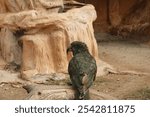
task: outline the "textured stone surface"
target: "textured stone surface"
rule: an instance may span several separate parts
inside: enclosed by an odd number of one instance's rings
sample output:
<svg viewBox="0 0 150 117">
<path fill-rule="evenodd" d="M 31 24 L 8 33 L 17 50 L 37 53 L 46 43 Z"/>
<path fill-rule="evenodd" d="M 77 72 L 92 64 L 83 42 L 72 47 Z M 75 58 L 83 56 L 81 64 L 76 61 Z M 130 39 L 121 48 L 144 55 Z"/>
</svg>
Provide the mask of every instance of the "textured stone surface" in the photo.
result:
<svg viewBox="0 0 150 117">
<path fill-rule="evenodd" d="M 21 49 L 18 44 L 17 41 L 16 37 L 15 36 L 9 29 L 10 28 L 2 28 L 0 32 L 0 45 L 1 55 L 3 58 L 7 63 L 11 63 L 13 62 L 19 65 L 20 63 L 21 65 Z"/>
<path fill-rule="evenodd" d="M 46 12 L 52 11 L 54 12 L 58 12 L 59 10 L 59 8 L 63 7 L 63 0 L 1 0 L 0 3 L 0 11 L 1 13 L 8 12 L 18 12 L 28 10 L 42 10 Z"/>
<path fill-rule="evenodd" d="M 10 10 L 6 12 L 16 12 L 14 13 L 0 14 L 0 27 L 2 28 L 1 33 L 4 34 L 4 27 L 8 27 L 7 28 L 10 34 L 9 40 L 13 40 L 9 43 L 13 44 L 8 48 L 6 42 L 1 44 L 3 58 L 8 62 L 12 62 L 12 61 L 16 63 L 20 62 L 21 66 L 21 73 L 23 78 L 29 78 L 37 74 L 65 73 L 67 73 L 67 69 L 68 63 L 69 58 L 66 53 L 66 49 L 71 42 L 76 40 L 81 41 L 86 43 L 88 47 L 90 52 L 95 58 L 98 62 L 98 50 L 96 41 L 94 36 L 94 32 L 92 23 L 97 18 L 95 8 L 91 5 L 81 5 L 77 5 L 78 9 L 74 4 L 74 8 L 62 13 L 53 12 L 49 13 L 44 11 L 40 9 L 42 7 L 37 6 L 36 9 L 32 10 L 28 7 L 29 10 L 27 11 L 24 9 L 17 10 L 19 11 Z M 17 0 L 15 0 L 11 4 L 9 0 L 7 2 L 12 8 L 14 4 L 16 9 L 20 7 L 18 4 L 16 5 Z M 4 56 L 6 55 L 12 53 L 10 51 L 13 51 L 9 61 L 7 59 L 9 58 Z M 47 3 L 46 0 L 44 1 L 39 0 L 40 4 L 42 5 Z M 0 42 L 6 41 L 7 36 L 3 37 Z M 53 4 L 53 0 L 52 0 L 51 4 L 56 8 L 57 4 Z M 58 2 L 61 3 L 61 0 L 57 0 L 56 3 Z M 47 10 L 47 5 L 43 7 Z M 31 1 L 29 6 L 32 6 Z M 27 3 L 23 5 L 28 6 Z M 22 0 L 22 3 L 26 2 Z M 17 62 L 16 59 L 20 59 Z M 8 49 L 9 51 L 4 51 Z M 14 43 L 11 42 L 14 40 Z M 52 6 L 49 7 L 53 8 Z M 27 7 L 22 7 L 25 8 Z"/>
<path fill-rule="evenodd" d="M 128 33 L 132 34 L 134 33 L 139 34 L 150 35 L 150 1 L 148 0 L 77 0 L 79 1 L 87 3 L 90 3 L 94 5 L 96 9 L 98 17 L 95 23 L 95 28 L 97 32 L 103 32 L 110 31 L 116 34 L 122 33 L 123 34 Z"/>
</svg>

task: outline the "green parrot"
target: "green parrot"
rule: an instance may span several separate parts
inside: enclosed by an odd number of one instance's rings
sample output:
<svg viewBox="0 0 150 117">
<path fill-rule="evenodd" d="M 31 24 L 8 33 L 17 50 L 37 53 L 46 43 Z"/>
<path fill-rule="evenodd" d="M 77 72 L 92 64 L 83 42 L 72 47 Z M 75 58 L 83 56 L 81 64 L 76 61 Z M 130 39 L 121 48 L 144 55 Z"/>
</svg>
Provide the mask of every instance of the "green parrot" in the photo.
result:
<svg viewBox="0 0 150 117">
<path fill-rule="evenodd" d="M 70 50 L 71 52 L 72 50 L 73 56 L 69 63 L 68 68 L 68 72 L 70 76 L 71 81 L 73 86 L 76 91 L 76 96 L 74 97 L 78 100 L 85 100 L 89 99 L 89 89 L 95 80 L 97 71 L 97 67 L 96 62 L 94 58 L 89 52 L 87 45 L 84 43 L 79 41 L 75 41 L 71 43 L 67 50 L 67 54 Z"/>
</svg>

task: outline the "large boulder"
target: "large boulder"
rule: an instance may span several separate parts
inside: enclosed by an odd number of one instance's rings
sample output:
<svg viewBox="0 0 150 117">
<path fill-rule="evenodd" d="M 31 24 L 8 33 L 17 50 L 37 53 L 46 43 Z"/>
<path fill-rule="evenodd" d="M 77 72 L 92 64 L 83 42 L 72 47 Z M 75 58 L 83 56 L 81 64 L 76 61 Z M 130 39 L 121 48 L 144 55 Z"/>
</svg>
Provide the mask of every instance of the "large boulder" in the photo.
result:
<svg viewBox="0 0 150 117">
<path fill-rule="evenodd" d="M 21 65 L 21 74 L 23 78 L 30 78 L 35 75 L 38 74 L 64 73 L 67 73 L 67 68 L 70 57 L 66 55 L 66 50 L 69 44 L 73 41 L 81 41 L 86 43 L 89 49 L 90 53 L 94 56 L 98 63 L 99 60 L 97 44 L 94 36 L 94 32 L 92 23 L 96 18 L 96 13 L 95 8 L 91 5 L 86 5 L 78 3 L 72 3 L 66 2 L 67 10 L 64 9 L 65 12 L 57 13 L 60 11 L 53 11 L 53 7 L 47 5 L 53 5 L 55 9 L 58 5 L 59 10 L 62 8 L 62 0 L 58 0 L 56 1 L 50 0 L 49 3 L 45 1 L 39 0 L 39 5 L 34 5 L 35 4 L 32 0 L 25 0 L 29 2 L 22 0 L 20 4 L 15 5 L 18 0 L 14 0 L 14 2 L 10 2 L 10 0 L 5 0 L 5 4 L 10 8 L 9 11 L 4 11 L 8 13 L 0 14 L 0 21 L 1 33 L 0 38 L 1 46 L 1 51 L 3 59 L 7 62 L 13 62 L 18 65 Z M 21 3 L 25 7 L 19 9 Z M 17 10 L 12 10 L 14 5 Z M 51 13 L 46 11 L 51 9 Z M 41 11 L 41 5 L 44 6 L 43 7 Z M 34 9 L 30 8 L 34 6 Z M 3 4 L 2 0 L 0 3 Z M 3 31 L 5 28 L 5 32 Z M 11 52 L 11 56 L 9 55 Z"/>
</svg>

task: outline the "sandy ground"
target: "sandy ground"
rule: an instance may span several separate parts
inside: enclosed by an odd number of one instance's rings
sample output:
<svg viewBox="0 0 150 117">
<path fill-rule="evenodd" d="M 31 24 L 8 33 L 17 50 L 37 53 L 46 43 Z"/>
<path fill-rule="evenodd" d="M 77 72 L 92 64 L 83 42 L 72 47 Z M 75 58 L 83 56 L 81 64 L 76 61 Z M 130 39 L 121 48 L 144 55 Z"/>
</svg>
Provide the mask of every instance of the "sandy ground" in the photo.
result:
<svg viewBox="0 0 150 117">
<path fill-rule="evenodd" d="M 119 99 L 150 99 L 150 75 L 141 75 L 144 73 L 150 74 L 150 46 L 138 40 L 110 40 L 101 40 L 99 43 L 99 50 L 100 58 L 104 61 L 105 61 L 120 71 L 126 72 L 123 74 L 124 73 L 116 74 L 109 74 L 105 76 L 97 78 L 96 82 L 95 83 L 94 88 L 100 91 L 115 97 Z M 134 71 L 140 74 L 137 75 L 131 74 L 130 73 L 130 72 Z"/>
<path fill-rule="evenodd" d="M 150 73 L 150 46 L 146 45 L 145 44 L 138 41 L 121 40 L 117 40 L 116 37 L 112 37 L 115 38 L 115 39 L 99 40 L 99 55 L 101 60 L 105 61 L 111 65 L 115 68 L 120 71 L 124 71 L 126 73 L 121 73 L 115 74 L 111 73 L 107 75 L 101 77 L 97 77 L 97 78 L 93 86 L 93 88 L 100 92 L 110 95 L 117 98 L 118 99 L 150 99 L 150 75 L 142 75 L 142 73 Z M 0 86 L 0 99 L 24 99 L 27 95 L 27 91 L 20 86 L 22 85 L 9 84 L 1 83 Z M 127 72 L 129 71 L 135 71 L 140 74 L 136 75 Z"/>
</svg>

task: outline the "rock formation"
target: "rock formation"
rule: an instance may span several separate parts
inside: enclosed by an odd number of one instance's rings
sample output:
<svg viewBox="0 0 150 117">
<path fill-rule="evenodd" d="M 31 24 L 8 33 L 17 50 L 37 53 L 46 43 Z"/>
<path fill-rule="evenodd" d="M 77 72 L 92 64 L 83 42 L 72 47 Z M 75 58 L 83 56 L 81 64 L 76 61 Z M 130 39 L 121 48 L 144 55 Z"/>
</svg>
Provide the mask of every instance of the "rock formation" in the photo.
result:
<svg viewBox="0 0 150 117">
<path fill-rule="evenodd" d="M 137 34 L 150 35 L 150 1 L 148 0 L 78 0 L 78 1 L 92 4 L 95 6 L 97 13 L 98 18 L 97 19 L 95 23 L 95 31 L 98 32 L 110 32 L 114 34 Z"/>
<path fill-rule="evenodd" d="M 86 5 L 74 2 L 70 2 L 68 1 L 63 4 L 63 0 L 36 0 L 38 1 L 30 0 L 2 0 L 0 3 L 1 8 L 0 9 L 1 12 L 0 17 L 0 29 L 1 27 L 0 36 L 0 47 L 2 58 L 8 63 L 14 63 L 21 66 L 21 74 L 23 78 L 30 78 L 35 75 L 38 74 L 64 73 L 67 73 L 67 67 L 69 58 L 66 53 L 66 50 L 69 44 L 73 41 L 79 40 L 84 42 L 88 45 L 90 52 L 95 58 L 98 62 L 98 53 L 97 44 L 94 36 L 94 32 L 92 23 L 96 18 L 96 11 L 92 5 Z"/>
</svg>

